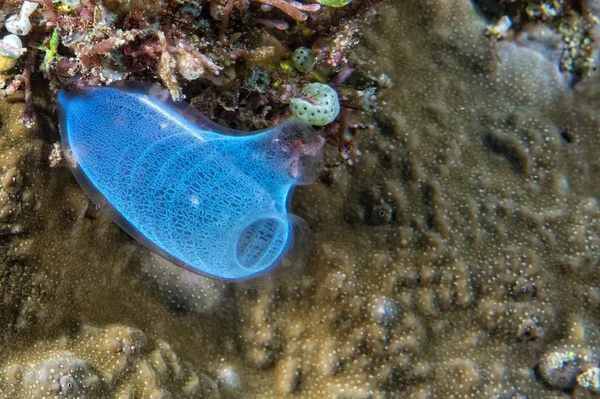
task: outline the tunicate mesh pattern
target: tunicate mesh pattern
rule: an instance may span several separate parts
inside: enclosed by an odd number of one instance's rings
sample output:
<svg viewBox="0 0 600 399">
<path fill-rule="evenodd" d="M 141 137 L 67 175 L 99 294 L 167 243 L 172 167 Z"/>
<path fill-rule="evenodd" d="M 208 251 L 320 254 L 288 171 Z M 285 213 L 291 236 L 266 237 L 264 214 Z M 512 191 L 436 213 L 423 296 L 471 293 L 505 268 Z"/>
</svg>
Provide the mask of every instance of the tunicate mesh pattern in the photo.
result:
<svg viewBox="0 0 600 399">
<path fill-rule="evenodd" d="M 279 249 L 286 244 L 283 240 L 286 236 L 285 232 L 287 225 L 285 219 L 279 219 L 275 217 L 266 217 L 254 221 L 240 233 L 236 243 L 236 258 L 242 267 L 250 269 L 256 269 L 260 270 L 273 263 L 279 254 Z"/>
<path fill-rule="evenodd" d="M 62 115 L 61 130 L 66 148 L 77 178 L 91 197 L 106 208 L 110 216 L 130 234 L 159 254 L 202 273 L 228 279 L 243 278 L 271 267 L 284 252 L 291 239 L 292 227 L 286 208 L 286 202 L 292 185 L 305 183 L 306 177 L 314 175 L 314 166 L 297 146 L 316 137 L 314 130 L 298 122 L 291 121 L 255 135 L 238 136 L 224 135 L 214 131 L 216 125 L 208 121 L 200 127 L 197 114 L 193 123 L 163 101 L 140 91 L 107 87 L 85 89 L 59 94 Z"/>
</svg>

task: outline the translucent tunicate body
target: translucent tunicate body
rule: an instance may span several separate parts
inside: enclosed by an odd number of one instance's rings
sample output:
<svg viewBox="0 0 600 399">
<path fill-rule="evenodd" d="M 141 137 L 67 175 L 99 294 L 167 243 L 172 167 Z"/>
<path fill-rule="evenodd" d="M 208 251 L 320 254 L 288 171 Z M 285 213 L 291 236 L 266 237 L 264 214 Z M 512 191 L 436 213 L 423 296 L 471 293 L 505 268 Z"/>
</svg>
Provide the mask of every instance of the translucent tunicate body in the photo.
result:
<svg viewBox="0 0 600 399">
<path fill-rule="evenodd" d="M 294 185 L 311 183 L 316 177 L 322 140 L 310 126 L 291 119 L 273 128 L 250 134 L 228 129 L 212 122 L 189 107 L 170 101 L 166 92 L 153 86 L 128 86 L 87 87 L 59 93 L 58 100 L 62 141 L 66 157 L 77 179 L 87 193 L 115 222 L 136 239 L 165 258 L 199 273 L 225 279 L 244 279 L 268 270 L 286 254 L 297 232 L 306 229 L 301 219 L 288 214 L 287 204 L 290 191 Z"/>
</svg>

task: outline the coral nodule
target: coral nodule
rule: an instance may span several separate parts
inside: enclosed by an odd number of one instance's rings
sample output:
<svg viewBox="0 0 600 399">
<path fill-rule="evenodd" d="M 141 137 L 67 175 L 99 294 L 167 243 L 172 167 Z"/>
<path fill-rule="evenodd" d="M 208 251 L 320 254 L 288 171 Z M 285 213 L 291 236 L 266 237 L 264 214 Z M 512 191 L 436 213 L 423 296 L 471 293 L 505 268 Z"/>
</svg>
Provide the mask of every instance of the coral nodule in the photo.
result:
<svg viewBox="0 0 600 399">
<path fill-rule="evenodd" d="M 62 140 L 67 160 L 79 182 L 90 197 L 123 229 L 150 249 L 176 264 L 205 275 L 226 279 L 243 279 L 259 274 L 277 264 L 290 248 L 294 235 L 306 230 L 301 219 L 288 214 L 286 207 L 290 190 L 294 185 L 311 183 L 315 179 L 323 139 L 309 126 L 293 118 L 275 127 L 252 134 L 228 129 L 210 121 L 191 108 L 172 102 L 166 92 L 154 86 L 130 86 L 86 87 L 60 92 L 58 99 Z"/>
</svg>

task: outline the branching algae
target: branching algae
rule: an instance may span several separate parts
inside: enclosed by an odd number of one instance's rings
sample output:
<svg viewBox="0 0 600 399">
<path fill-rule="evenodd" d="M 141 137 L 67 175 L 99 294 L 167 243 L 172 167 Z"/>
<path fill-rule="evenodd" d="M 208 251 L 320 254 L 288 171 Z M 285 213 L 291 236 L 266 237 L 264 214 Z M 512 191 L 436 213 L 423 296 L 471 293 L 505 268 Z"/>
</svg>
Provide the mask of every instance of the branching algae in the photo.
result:
<svg viewBox="0 0 600 399">
<path fill-rule="evenodd" d="M 189 107 L 170 101 L 168 93 L 153 86 L 82 87 L 60 92 L 58 99 L 61 133 L 66 157 L 77 179 L 88 195 L 118 224 L 128 233 L 153 251 L 179 265 L 205 275 L 226 279 L 244 279 L 268 270 L 284 257 L 298 232 L 306 229 L 304 220 L 287 213 L 288 198 L 293 185 L 312 183 L 316 177 L 323 140 L 311 127 L 291 118 L 279 126 L 251 134 L 228 129 L 210 121 Z"/>
</svg>

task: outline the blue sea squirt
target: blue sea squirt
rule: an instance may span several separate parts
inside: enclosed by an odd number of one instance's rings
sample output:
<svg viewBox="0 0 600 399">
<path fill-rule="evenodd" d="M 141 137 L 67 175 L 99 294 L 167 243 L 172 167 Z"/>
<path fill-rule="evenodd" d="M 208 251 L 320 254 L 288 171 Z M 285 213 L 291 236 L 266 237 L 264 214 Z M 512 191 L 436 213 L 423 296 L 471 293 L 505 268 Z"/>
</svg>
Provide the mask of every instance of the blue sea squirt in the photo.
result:
<svg viewBox="0 0 600 399">
<path fill-rule="evenodd" d="M 305 221 L 286 212 L 292 186 L 312 183 L 316 177 L 323 140 L 311 127 L 296 119 L 289 119 L 276 127 L 253 133 L 236 131 L 219 125 L 207 119 L 190 107 L 170 100 L 167 92 L 155 86 L 130 85 L 126 86 L 86 87 L 60 92 L 58 98 L 61 135 L 66 158 L 78 181 L 90 197 L 123 229 L 154 252 L 179 265 L 204 275 L 226 279 L 244 279 L 268 270 L 285 257 L 297 232 L 306 231 Z"/>
</svg>

